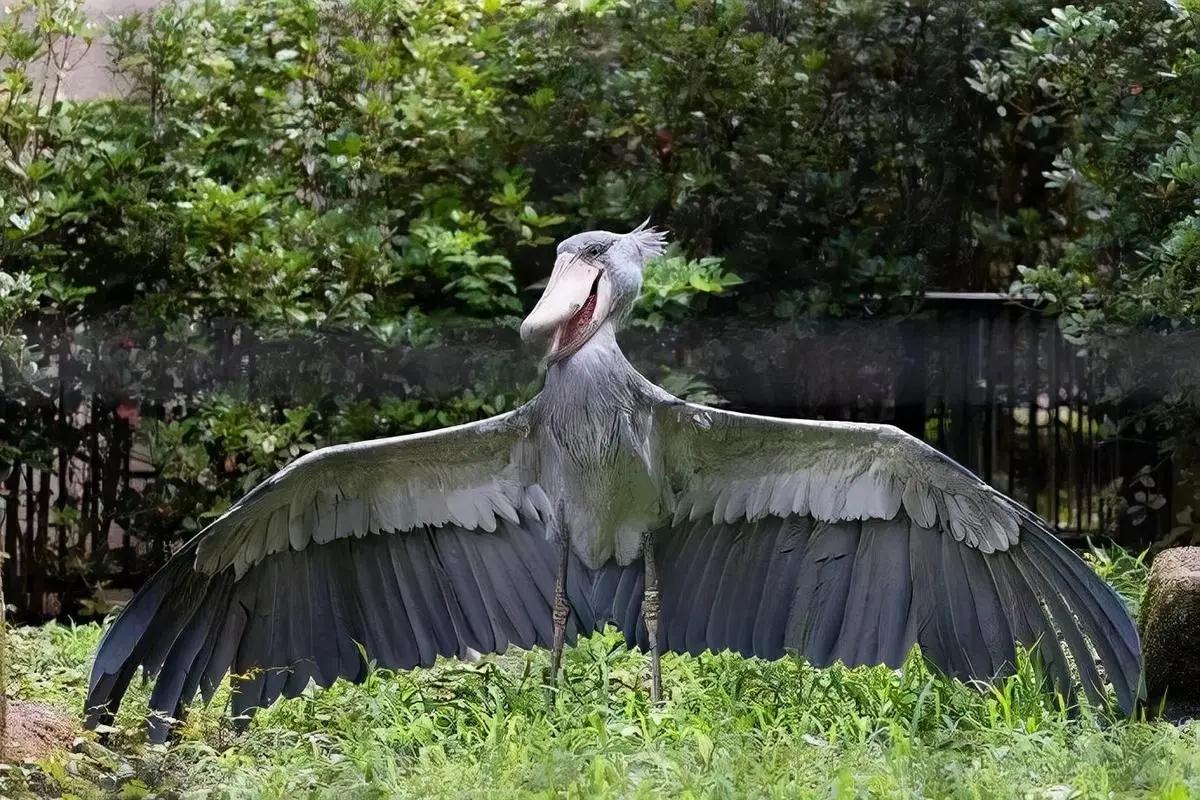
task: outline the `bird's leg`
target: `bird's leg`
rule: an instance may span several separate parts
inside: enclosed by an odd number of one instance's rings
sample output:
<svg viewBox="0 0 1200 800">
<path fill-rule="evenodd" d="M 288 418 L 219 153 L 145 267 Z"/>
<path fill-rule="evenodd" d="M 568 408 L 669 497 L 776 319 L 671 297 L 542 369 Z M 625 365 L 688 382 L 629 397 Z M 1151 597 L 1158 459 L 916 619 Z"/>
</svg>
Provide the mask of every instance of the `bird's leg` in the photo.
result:
<svg viewBox="0 0 1200 800">
<path fill-rule="evenodd" d="M 651 661 L 651 701 L 658 704 L 662 698 L 660 650 L 658 637 L 659 627 L 660 596 L 659 591 L 659 575 L 655 557 L 653 536 L 646 534 L 643 541 L 644 577 L 643 618 L 646 628 Z"/>
<path fill-rule="evenodd" d="M 570 552 L 569 536 L 565 526 L 559 525 L 560 562 L 555 587 L 552 615 L 553 625 L 553 649 L 549 683 L 557 689 L 569 611 L 567 592 L 567 576 Z"/>
</svg>

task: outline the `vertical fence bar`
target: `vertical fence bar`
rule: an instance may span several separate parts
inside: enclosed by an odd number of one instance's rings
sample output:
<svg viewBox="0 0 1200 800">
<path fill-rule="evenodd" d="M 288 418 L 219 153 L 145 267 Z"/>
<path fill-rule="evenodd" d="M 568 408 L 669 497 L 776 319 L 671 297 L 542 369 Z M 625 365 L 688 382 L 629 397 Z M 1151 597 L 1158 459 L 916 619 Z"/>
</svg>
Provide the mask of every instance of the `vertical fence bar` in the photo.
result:
<svg viewBox="0 0 1200 800">
<path fill-rule="evenodd" d="M 947 442 L 946 419 L 949 412 L 948 393 L 948 385 L 949 379 L 948 375 L 946 349 L 940 335 L 941 329 L 940 324 L 937 329 L 939 337 L 936 359 L 938 366 L 941 388 L 937 406 L 938 410 L 935 447 L 944 452 L 948 449 Z"/>
<path fill-rule="evenodd" d="M 959 393 L 954 412 L 957 418 L 952 420 L 956 456 L 965 463 L 975 465 L 977 461 L 972 442 L 971 432 L 972 422 L 972 400 L 971 383 L 975 370 L 974 356 L 976 351 L 975 342 L 976 327 L 972 325 L 968 313 L 955 314 L 955 327 L 958 331 L 958 346 L 957 350 L 959 379 L 956 383 Z"/>
<path fill-rule="evenodd" d="M 1049 368 L 1050 372 L 1047 389 L 1052 393 L 1049 398 L 1051 409 L 1050 423 L 1052 440 L 1050 465 L 1052 486 L 1051 491 L 1053 528 L 1057 531 L 1061 526 L 1061 452 L 1062 444 L 1061 440 L 1062 428 L 1060 416 L 1062 400 L 1062 341 L 1056 328 L 1047 328 L 1051 343 L 1049 350 L 1051 361 Z"/>
<path fill-rule="evenodd" d="M 994 328 L 996 317 L 994 310 L 989 310 L 988 314 L 984 315 L 981 324 L 984 328 L 980 358 L 985 366 L 983 372 L 985 382 L 984 395 L 983 454 L 984 478 L 990 485 L 994 479 L 994 458 L 996 439 L 996 415 L 995 411 L 996 399 L 995 385 L 996 381 L 996 364 L 998 360 L 995 348 Z"/>
<path fill-rule="evenodd" d="M 1086 412 L 1085 445 L 1085 480 L 1087 524 L 1090 529 L 1096 524 L 1103 525 L 1103 520 L 1094 507 L 1094 490 L 1097 479 L 1096 459 L 1096 431 L 1097 421 L 1094 417 L 1094 408 L 1092 386 L 1092 363 L 1091 348 L 1084 351 L 1084 373 L 1083 384 L 1085 391 Z"/>
<path fill-rule="evenodd" d="M 1029 507 L 1037 513 L 1042 513 L 1038 503 L 1043 483 L 1043 469 L 1040 457 L 1038 415 L 1039 408 L 1038 397 L 1040 387 L 1038 358 L 1039 352 L 1039 332 L 1036 320 L 1030 313 L 1025 317 L 1029 334 L 1029 347 L 1026 355 L 1028 362 L 1026 366 L 1029 384 L 1027 389 L 1029 413 L 1028 430 L 1029 458 Z"/>
<path fill-rule="evenodd" d="M 1017 368 L 1016 355 L 1018 347 L 1018 330 L 1019 316 L 1015 307 L 1005 306 L 1004 316 L 1008 348 L 1004 416 L 1004 439 L 1006 443 L 1007 464 L 1006 493 L 1014 497 L 1016 464 L 1016 424 L 1014 414 L 1017 404 Z"/>
<path fill-rule="evenodd" d="M 1079 350 L 1074 350 L 1070 359 L 1070 373 L 1072 373 L 1072 388 L 1075 412 L 1072 416 L 1072 427 L 1071 431 L 1073 439 L 1070 485 L 1075 496 L 1075 532 L 1083 536 L 1087 528 L 1084 518 L 1084 484 L 1086 471 L 1084 467 L 1084 455 L 1087 451 L 1086 446 L 1085 429 L 1087 425 L 1087 417 L 1084 413 L 1084 392 L 1081 387 L 1082 375 Z"/>
<path fill-rule="evenodd" d="M 32 598 L 36 587 L 37 574 L 42 560 L 36 550 L 35 531 L 36 525 L 34 480 L 36 473 L 32 465 L 27 465 L 24 482 L 25 486 L 24 498 L 25 508 L 24 551 L 27 555 L 25 572 L 24 595 L 25 608 L 28 610 L 33 608 Z"/>
</svg>

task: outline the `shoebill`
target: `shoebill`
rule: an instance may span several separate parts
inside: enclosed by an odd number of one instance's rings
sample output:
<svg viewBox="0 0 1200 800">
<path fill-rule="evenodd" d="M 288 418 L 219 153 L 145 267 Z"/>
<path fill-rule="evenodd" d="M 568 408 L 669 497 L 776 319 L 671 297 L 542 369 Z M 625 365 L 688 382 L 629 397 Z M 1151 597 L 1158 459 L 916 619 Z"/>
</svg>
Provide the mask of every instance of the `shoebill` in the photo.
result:
<svg viewBox="0 0 1200 800">
<path fill-rule="evenodd" d="M 563 644 L 615 621 L 628 641 L 650 652 L 650 696 L 661 699 L 660 652 L 730 651 L 771 660 L 793 650 L 817 665 L 901 664 L 915 643 L 940 670 L 962 679 L 991 679 L 1013 668 L 1018 643 L 1038 655 L 1055 687 L 1070 696 L 1078 678 L 1088 696 L 1101 701 L 1110 682 L 1122 710 L 1132 710 L 1141 691 L 1139 641 L 1132 621 L 1117 594 L 1054 536 L 1043 521 L 931 447 L 889 425 L 784 419 L 734 413 L 681 401 L 645 379 L 622 354 L 616 334 L 638 296 L 645 261 L 662 252 L 664 236 L 644 225 L 624 235 L 594 230 L 562 241 L 545 292 L 521 327 L 521 336 L 547 363 L 541 394 L 516 411 L 474 423 L 418 434 L 325 448 L 300 458 L 256 488 L 188 543 L 140 590 L 106 632 L 95 658 L 86 706 L 91 724 L 110 719 L 138 667 L 157 680 L 150 699 L 152 737 L 160 739 L 198 691 L 207 701 L 226 673 L 235 673 L 232 708 L 239 716 L 317 683 L 364 679 L 367 658 L 389 668 L 429 667 L 439 657 L 539 646 L 553 647 L 552 672 L 557 679 Z"/>
</svg>

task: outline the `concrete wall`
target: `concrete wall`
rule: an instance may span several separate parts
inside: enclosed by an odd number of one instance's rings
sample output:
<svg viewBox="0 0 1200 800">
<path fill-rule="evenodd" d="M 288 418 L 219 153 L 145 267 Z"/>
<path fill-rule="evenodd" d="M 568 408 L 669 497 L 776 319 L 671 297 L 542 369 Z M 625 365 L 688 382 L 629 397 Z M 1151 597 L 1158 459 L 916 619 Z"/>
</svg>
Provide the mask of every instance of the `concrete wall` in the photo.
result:
<svg viewBox="0 0 1200 800">
<path fill-rule="evenodd" d="M 121 87 L 115 85 L 109 70 L 110 60 L 106 37 L 102 34 L 109 20 L 136 11 L 149 9 L 157 5 L 160 0 L 84 0 L 84 7 L 88 15 L 98 26 L 100 33 L 79 65 L 64 81 L 61 94 L 66 99 L 88 99 L 110 95 L 121 92 Z"/>
</svg>

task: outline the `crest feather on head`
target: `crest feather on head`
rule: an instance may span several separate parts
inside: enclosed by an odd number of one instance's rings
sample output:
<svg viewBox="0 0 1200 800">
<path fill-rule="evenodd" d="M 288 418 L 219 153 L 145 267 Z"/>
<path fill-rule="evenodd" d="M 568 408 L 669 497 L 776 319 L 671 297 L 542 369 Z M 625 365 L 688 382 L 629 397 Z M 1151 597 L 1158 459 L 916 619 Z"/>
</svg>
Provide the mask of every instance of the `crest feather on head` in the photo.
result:
<svg viewBox="0 0 1200 800">
<path fill-rule="evenodd" d="M 667 236 L 666 232 L 649 226 L 650 218 L 648 217 L 645 221 L 624 236 L 630 238 L 641 253 L 643 260 L 660 255 L 666 250 Z"/>
</svg>

